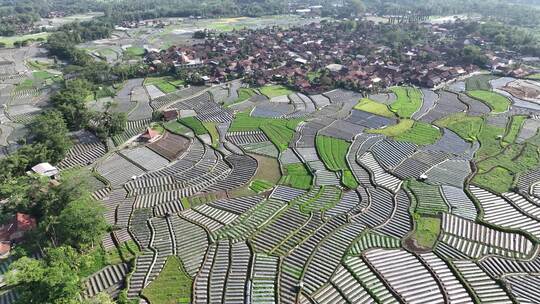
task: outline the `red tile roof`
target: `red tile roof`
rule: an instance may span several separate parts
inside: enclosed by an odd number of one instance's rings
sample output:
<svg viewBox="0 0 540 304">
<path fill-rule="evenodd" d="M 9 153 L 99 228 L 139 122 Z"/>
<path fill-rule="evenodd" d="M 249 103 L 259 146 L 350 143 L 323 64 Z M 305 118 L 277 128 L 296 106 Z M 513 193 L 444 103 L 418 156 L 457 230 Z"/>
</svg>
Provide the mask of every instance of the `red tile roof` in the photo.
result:
<svg viewBox="0 0 540 304">
<path fill-rule="evenodd" d="M 0 256 L 6 255 L 6 254 L 10 252 L 11 246 L 11 244 L 9 243 L 4 242 L 0 242 Z"/>
<path fill-rule="evenodd" d="M 160 133 L 159 132 L 154 130 L 150 128 L 149 128 L 140 136 L 143 138 L 148 139 L 152 139 L 160 135 Z"/>
<path fill-rule="evenodd" d="M 32 229 L 36 228 L 37 224 L 36 219 L 30 215 L 21 213 L 17 213 L 16 215 L 17 229 L 20 231 L 28 231 Z"/>
</svg>

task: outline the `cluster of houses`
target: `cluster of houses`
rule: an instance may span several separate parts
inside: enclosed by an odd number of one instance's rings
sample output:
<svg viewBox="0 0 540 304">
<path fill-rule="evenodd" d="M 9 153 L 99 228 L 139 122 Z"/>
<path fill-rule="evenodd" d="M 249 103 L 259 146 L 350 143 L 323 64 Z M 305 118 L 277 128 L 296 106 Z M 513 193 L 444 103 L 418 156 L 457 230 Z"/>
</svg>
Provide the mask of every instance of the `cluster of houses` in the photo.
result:
<svg viewBox="0 0 540 304">
<path fill-rule="evenodd" d="M 172 19 L 151 19 L 135 21 L 122 21 L 119 25 L 114 28 L 117 30 L 124 30 L 142 27 L 164 28 L 165 27 L 174 24 L 180 23 L 184 20 L 180 18 L 174 19 L 170 18 Z"/>
<path fill-rule="evenodd" d="M 356 90 L 368 90 L 373 91 L 390 86 L 409 83 L 425 87 L 434 87 L 442 83 L 475 71 L 479 67 L 459 61 L 459 56 L 449 56 L 447 51 L 464 45 L 447 44 L 445 39 L 452 35 L 451 29 L 443 28 L 454 25 L 423 25 L 432 28 L 428 29 L 428 39 L 423 42 L 408 45 L 390 46 L 380 39 L 386 29 L 370 21 L 357 22 L 357 29 L 345 31 L 343 22 L 318 23 L 286 29 L 276 27 L 254 30 L 235 31 L 227 34 L 211 35 L 203 42 L 192 46 L 149 52 L 146 58 L 148 63 L 172 65 L 178 68 L 194 69 L 204 67 L 208 81 L 217 83 L 236 78 L 244 77 L 255 84 L 265 84 L 272 81 L 294 86 L 299 90 L 310 93 L 320 92 L 336 85 Z"/>
<path fill-rule="evenodd" d="M 36 228 L 37 224 L 36 219 L 28 214 L 20 213 L 16 213 L 13 217 L 3 224 L 0 225 L 0 260 L 9 257 L 13 244 L 21 241 L 24 237 L 25 233 L 31 230 Z"/>
<path fill-rule="evenodd" d="M 24 240 L 25 233 L 34 229 L 37 227 L 37 219 L 28 214 L 18 212 L 0 224 L 0 259 L 8 258 L 14 245 Z M 49 178 L 52 184 L 58 184 L 58 180 L 55 180 L 59 173 L 59 169 L 48 163 L 40 163 L 31 168 L 31 171 L 26 172 L 29 174 L 34 174 Z M 2 201 L 1 205 L 7 201 Z"/>
</svg>

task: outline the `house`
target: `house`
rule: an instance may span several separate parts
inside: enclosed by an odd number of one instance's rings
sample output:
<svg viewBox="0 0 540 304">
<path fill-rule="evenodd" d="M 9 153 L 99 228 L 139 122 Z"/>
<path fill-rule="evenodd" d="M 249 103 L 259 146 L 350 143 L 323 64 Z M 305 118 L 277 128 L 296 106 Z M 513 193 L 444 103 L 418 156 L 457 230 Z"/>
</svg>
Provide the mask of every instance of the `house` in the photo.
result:
<svg viewBox="0 0 540 304">
<path fill-rule="evenodd" d="M 326 70 L 327 69 L 332 72 L 339 72 L 343 69 L 343 65 L 339 64 L 330 64 L 326 66 Z"/>
<path fill-rule="evenodd" d="M 56 176 L 59 172 L 57 168 L 46 162 L 47 163 L 41 163 L 31 168 L 33 172 L 42 176 L 52 177 Z"/>
<path fill-rule="evenodd" d="M 146 142 L 151 143 L 157 141 L 161 136 L 161 134 L 157 131 L 150 128 L 147 128 L 147 130 L 139 136 L 140 140 Z"/>
<path fill-rule="evenodd" d="M 25 233 L 37 227 L 37 222 L 35 218 L 30 215 L 22 213 L 17 213 L 14 217 L 6 223 L 0 226 L 0 258 L 4 258 L 8 257 L 13 244 L 22 241 Z"/>
</svg>

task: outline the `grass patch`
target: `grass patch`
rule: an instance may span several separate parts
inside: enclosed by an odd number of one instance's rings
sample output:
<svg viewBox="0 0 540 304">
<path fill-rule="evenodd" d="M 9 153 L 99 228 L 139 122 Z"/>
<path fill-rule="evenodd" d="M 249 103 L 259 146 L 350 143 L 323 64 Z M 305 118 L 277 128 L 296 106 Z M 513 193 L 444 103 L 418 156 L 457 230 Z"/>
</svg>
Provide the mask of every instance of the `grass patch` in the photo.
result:
<svg viewBox="0 0 540 304">
<path fill-rule="evenodd" d="M 257 95 L 255 91 L 253 89 L 247 88 L 240 88 L 238 91 L 238 98 L 234 101 L 231 103 L 227 104 L 227 106 L 231 106 L 231 105 L 243 102 L 256 95 Z"/>
<path fill-rule="evenodd" d="M 421 145 L 427 145 L 435 143 L 441 136 L 440 130 L 427 123 L 416 121 L 409 119 L 401 119 L 398 124 L 389 126 L 385 128 L 381 129 L 367 130 L 368 133 L 381 134 L 399 141 L 405 141 Z"/>
<path fill-rule="evenodd" d="M 379 103 L 367 98 L 362 98 L 354 108 L 355 109 L 375 114 L 386 117 L 395 117 L 395 114 L 391 111 L 389 109 L 386 105 Z"/>
<path fill-rule="evenodd" d="M 406 132 L 412 128 L 414 124 L 414 121 L 409 119 L 401 119 L 398 124 L 392 125 L 382 129 L 379 129 L 367 130 L 368 133 L 382 134 L 389 137 L 395 137 L 400 135 Z"/>
<path fill-rule="evenodd" d="M 164 93 L 167 94 L 174 92 L 178 90 L 176 86 L 172 85 L 173 84 L 166 82 L 168 83 L 161 83 L 156 85 L 156 87 Z"/>
<path fill-rule="evenodd" d="M 95 98 L 96 99 L 104 98 L 109 97 L 115 97 L 116 95 L 116 90 L 111 86 L 107 86 L 109 87 L 103 87 L 98 89 L 94 92 Z"/>
<path fill-rule="evenodd" d="M 408 189 L 412 192 L 415 198 L 416 203 L 415 208 L 415 213 L 429 215 L 436 215 L 441 212 L 448 212 L 448 207 L 443 198 L 441 194 L 438 186 L 431 185 L 421 182 L 414 180 L 409 180 L 407 184 Z"/>
<path fill-rule="evenodd" d="M 341 179 L 341 183 L 345 186 L 351 189 L 355 189 L 358 187 L 358 183 L 350 170 L 346 161 L 346 157 L 350 146 L 349 142 L 331 137 L 325 136 L 316 136 L 316 148 L 319 156 L 327 168 L 332 171 L 341 171 L 342 174 Z"/>
<path fill-rule="evenodd" d="M 345 186 L 350 189 L 356 189 L 359 185 L 357 181 L 352 172 L 353 171 L 348 170 L 344 170 L 341 179 L 341 183 Z"/>
<path fill-rule="evenodd" d="M 409 118 L 422 106 L 423 100 L 421 91 L 415 88 L 409 87 L 394 87 L 390 89 L 395 94 L 397 98 L 395 102 L 390 105 L 390 110 L 395 113 L 400 117 L 405 118 Z"/>
<path fill-rule="evenodd" d="M 41 33 L 22 35 L 6 37 L 0 37 L 0 42 L 5 43 L 7 48 L 8 47 L 13 47 L 14 42 L 19 41 L 32 40 L 36 40 L 41 39 L 45 40 L 51 34 L 48 32 L 41 32 Z"/>
<path fill-rule="evenodd" d="M 518 116 L 513 116 L 511 119 L 510 125 L 507 129 L 506 134 L 503 138 L 504 142 L 509 144 L 514 143 L 518 136 L 520 131 L 523 124 L 527 118 L 528 117 L 520 115 Z"/>
<path fill-rule="evenodd" d="M 495 155 L 501 152 L 502 148 L 500 137 L 505 134 L 505 129 L 493 126 L 486 123 L 484 123 L 478 136 L 478 139 L 480 143 L 480 147 L 475 156 L 476 160 L 482 160 Z"/>
<path fill-rule="evenodd" d="M 311 188 L 313 177 L 309 171 L 302 162 L 295 164 L 291 164 L 283 166 L 284 176 L 280 179 L 279 183 L 285 185 L 295 188 L 302 189 L 306 190 Z"/>
<path fill-rule="evenodd" d="M 26 62 L 26 63 L 29 68 L 33 70 L 37 70 L 38 71 L 47 69 L 51 67 L 51 63 L 50 65 L 49 63 L 36 60 L 30 60 Z"/>
<path fill-rule="evenodd" d="M 15 90 L 16 91 L 28 90 L 34 88 L 36 83 L 35 82 L 33 79 L 26 79 L 16 85 Z"/>
<path fill-rule="evenodd" d="M 163 126 L 166 130 L 172 133 L 181 135 L 185 135 L 191 132 L 191 129 L 190 129 L 184 125 L 177 121 L 171 121 L 164 123 Z"/>
<path fill-rule="evenodd" d="M 106 252 L 100 245 L 93 250 L 83 256 L 81 265 L 79 269 L 79 275 L 82 277 L 87 277 L 109 265 Z"/>
<path fill-rule="evenodd" d="M 527 172 L 539 166 L 540 158 L 538 147 L 529 143 L 521 145 L 514 144 L 505 148 L 503 152 L 493 157 L 488 158 L 477 163 L 478 173 L 473 179 L 474 183 L 482 187 L 488 188 L 496 192 L 505 192 L 511 189 L 517 177 L 520 173 Z"/>
<path fill-rule="evenodd" d="M 289 89 L 284 86 L 278 85 L 268 85 L 270 86 L 266 86 L 259 88 L 259 91 L 270 99 L 275 97 L 287 95 L 294 93 L 295 92 Z"/>
<path fill-rule="evenodd" d="M 435 123 L 437 126 L 450 129 L 457 134 L 462 138 L 470 142 L 473 142 L 477 140 L 482 128 L 484 121 L 481 117 L 473 117 L 467 116 L 463 113 L 458 113 L 439 120 Z"/>
<path fill-rule="evenodd" d="M 139 254 L 140 250 L 139 248 L 133 240 L 130 240 L 111 250 L 106 252 L 106 259 L 108 264 L 113 265 L 131 261 Z"/>
<path fill-rule="evenodd" d="M 526 77 L 527 78 L 533 80 L 540 80 L 540 73 L 534 73 L 536 74 L 532 74 Z"/>
<path fill-rule="evenodd" d="M 511 103 L 510 103 L 509 99 L 504 96 L 494 92 L 490 91 L 477 90 L 476 90 L 466 92 L 471 97 L 476 99 L 484 103 L 490 107 L 493 113 L 501 113 L 507 111 Z"/>
<path fill-rule="evenodd" d="M 274 187 L 274 184 L 271 182 L 264 180 L 253 180 L 250 184 L 250 189 L 257 193 L 261 193 L 271 189 Z"/>
<path fill-rule="evenodd" d="M 183 197 L 182 199 L 181 197 L 181 203 L 185 210 L 186 209 L 190 209 L 191 207 L 190 201 L 189 201 L 187 197 Z"/>
<path fill-rule="evenodd" d="M 270 140 L 280 151 L 284 151 L 288 146 L 294 135 L 296 127 L 302 120 L 300 119 L 277 119 L 253 117 L 246 113 L 238 113 L 232 123 L 229 129 L 230 132 L 262 130 L 267 135 Z"/>
<path fill-rule="evenodd" d="M 497 78 L 495 76 L 487 74 L 484 74 L 480 75 L 476 75 L 471 77 L 466 80 L 466 90 L 470 91 L 479 90 L 483 90 L 487 91 L 491 90 L 491 86 L 489 82 L 490 81 Z"/>
<path fill-rule="evenodd" d="M 211 138 L 212 144 L 212 145 L 214 148 L 218 146 L 219 144 L 219 139 L 220 139 L 218 131 L 216 125 L 216 123 L 210 122 L 203 122 L 202 124 L 206 129 Z"/>
<path fill-rule="evenodd" d="M 32 73 L 32 74 L 35 79 L 44 80 L 50 79 L 55 77 L 58 76 L 47 71 L 36 71 Z"/>
<path fill-rule="evenodd" d="M 472 181 L 474 184 L 484 188 L 486 188 L 498 193 L 502 193 L 508 191 L 512 186 L 514 178 L 515 177 L 512 172 L 502 167 L 497 167 L 486 173 L 480 174 L 475 175 Z"/>
<path fill-rule="evenodd" d="M 295 131 L 291 129 L 284 125 L 273 123 L 261 126 L 261 130 L 266 134 L 271 141 L 278 149 L 281 152 L 285 151 L 289 145 L 290 142 L 293 138 Z"/>
<path fill-rule="evenodd" d="M 344 140 L 326 136 L 316 136 L 316 146 L 317 152 L 325 165 L 329 170 L 333 171 L 348 170 L 348 167 L 346 161 L 346 157 L 350 144 Z"/>
<path fill-rule="evenodd" d="M 165 128 L 164 128 L 163 124 L 159 123 L 152 123 L 150 126 L 151 129 L 158 132 L 159 134 L 163 134 L 165 132 Z"/>
<path fill-rule="evenodd" d="M 189 128 L 194 131 L 195 135 L 201 135 L 208 134 L 208 131 L 201 121 L 194 117 L 184 117 L 186 118 L 182 118 L 178 119 L 178 122 Z"/>
<path fill-rule="evenodd" d="M 126 48 L 125 52 L 128 56 L 133 57 L 141 57 L 145 55 L 145 49 L 141 47 L 132 47 L 134 46 Z"/>
<path fill-rule="evenodd" d="M 168 76 L 164 76 L 166 77 L 149 77 L 145 79 L 144 84 L 147 85 L 153 85 L 155 86 L 164 93 L 167 94 L 171 93 L 178 90 L 177 85 L 176 87 L 177 82 L 179 86 L 183 84 L 182 80 L 180 82 L 172 77 Z"/>
<path fill-rule="evenodd" d="M 429 248 L 433 247 L 438 237 L 440 230 L 441 220 L 437 218 L 425 217 L 418 214 L 413 214 L 413 218 L 415 222 L 415 230 L 412 238 L 416 240 L 418 245 L 424 247 Z"/>
<path fill-rule="evenodd" d="M 404 141 L 414 143 L 418 145 L 427 145 L 434 144 L 441 136 L 440 130 L 429 124 L 423 122 L 415 121 L 412 127 L 401 134 L 394 137 L 395 140 L 400 141 Z"/>
<path fill-rule="evenodd" d="M 191 303 L 192 280 L 185 270 L 178 257 L 174 256 L 170 256 L 167 260 L 163 269 L 156 279 L 145 288 L 143 289 L 142 294 L 144 296 L 153 304 L 166 304 Z"/>
</svg>

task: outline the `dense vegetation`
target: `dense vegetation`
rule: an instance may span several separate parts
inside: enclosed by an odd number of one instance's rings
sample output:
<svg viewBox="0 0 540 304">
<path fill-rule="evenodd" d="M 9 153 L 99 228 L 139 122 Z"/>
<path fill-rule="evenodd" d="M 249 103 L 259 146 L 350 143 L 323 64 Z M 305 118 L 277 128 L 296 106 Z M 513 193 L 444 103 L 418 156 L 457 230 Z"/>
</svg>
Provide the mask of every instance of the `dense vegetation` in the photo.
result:
<svg viewBox="0 0 540 304">
<path fill-rule="evenodd" d="M 35 216 L 38 224 L 37 228 L 26 234 L 24 243 L 15 248 L 14 258 L 21 257 L 12 264 L 6 278 L 8 283 L 16 289 L 20 296 L 19 303 L 74 303 L 82 289 L 81 280 L 89 274 L 102 268 L 104 261 L 100 261 L 101 251 L 100 244 L 102 236 L 108 227 L 103 216 L 103 211 L 98 203 L 91 198 L 88 181 L 92 178 L 87 171 L 67 171 L 62 174 L 58 185 L 50 183 L 49 179 L 33 175 L 25 175 L 14 177 L 0 185 L 0 196 L 8 201 L 2 207 L 2 214 L 6 215 L 21 212 Z M 42 260 L 30 258 L 36 251 L 44 255 Z"/>
</svg>

